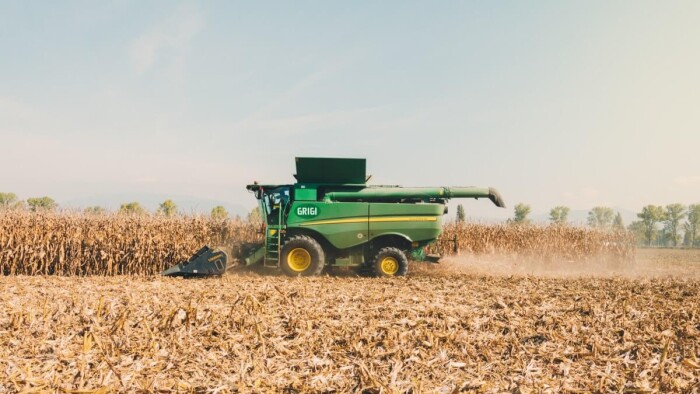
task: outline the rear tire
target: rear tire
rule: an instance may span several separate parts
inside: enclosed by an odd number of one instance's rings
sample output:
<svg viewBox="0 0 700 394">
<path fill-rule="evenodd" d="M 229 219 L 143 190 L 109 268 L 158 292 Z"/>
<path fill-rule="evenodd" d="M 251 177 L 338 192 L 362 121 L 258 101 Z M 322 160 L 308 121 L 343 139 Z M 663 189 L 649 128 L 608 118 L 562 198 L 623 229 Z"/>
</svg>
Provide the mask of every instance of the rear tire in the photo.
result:
<svg viewBox="0 0 700 394">
<path fill-rule="evenodd" d="M 372 271 L 375 277 L 384 277 L 405 276 L 408 271 L 408 261 L 404 252 L 397 248 L 393 247 L 386 247 L 379 250 L 372 262 Z"/>
<path fill-rule="evenodd" d="M 325 254 L 320 244 L 313 238 L 306 236 L 293 236 L 286 241 L 281 250 L 280 265 L 283 272 L 288 276 L 315 276 L 321 273 L 325 264 Z"/>
</svg>

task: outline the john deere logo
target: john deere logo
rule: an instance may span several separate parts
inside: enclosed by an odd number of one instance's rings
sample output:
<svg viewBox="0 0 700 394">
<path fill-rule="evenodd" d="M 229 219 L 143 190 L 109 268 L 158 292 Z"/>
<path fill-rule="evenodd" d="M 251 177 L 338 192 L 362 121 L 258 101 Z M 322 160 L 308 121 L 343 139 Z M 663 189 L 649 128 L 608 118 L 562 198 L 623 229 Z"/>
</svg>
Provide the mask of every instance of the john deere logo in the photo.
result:
<svg viewBox="0 0 700 394">
<path fill-rule="evenodd" d="M 297 216 L 302 217 L 314 217 L 318 215 L 319 211 L 318 207 L 314 206 L 300 206 L 296 208 L 296 212 Z"/>
</svg>

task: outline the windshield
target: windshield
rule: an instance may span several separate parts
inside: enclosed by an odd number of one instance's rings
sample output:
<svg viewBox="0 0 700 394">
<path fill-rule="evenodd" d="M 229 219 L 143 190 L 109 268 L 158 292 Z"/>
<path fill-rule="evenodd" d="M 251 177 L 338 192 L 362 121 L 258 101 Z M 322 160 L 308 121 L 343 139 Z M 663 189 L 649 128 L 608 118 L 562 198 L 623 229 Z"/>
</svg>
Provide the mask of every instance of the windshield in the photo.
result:
<svg viewBox="0 0 700 394">
<path fill-rule="evenodd" d="M 290 191 L 288 187 L 284 187 L 266 191 L 263 196 L 262 201 L 268 224 L 277 224 L 281 213 L 283 218 L 289 205 L 290 197 Z"/>
</svg>

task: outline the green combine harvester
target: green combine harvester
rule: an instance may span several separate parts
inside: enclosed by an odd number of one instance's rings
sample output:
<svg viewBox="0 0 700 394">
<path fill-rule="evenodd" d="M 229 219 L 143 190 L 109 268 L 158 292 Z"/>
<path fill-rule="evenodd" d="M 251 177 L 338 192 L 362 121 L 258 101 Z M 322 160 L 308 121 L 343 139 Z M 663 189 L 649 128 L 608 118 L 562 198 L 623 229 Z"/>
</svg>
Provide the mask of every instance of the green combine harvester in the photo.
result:
<svg viewBox="0 0 700 394">
<path fill-rule="evenodd" d="M 399 186 L 369 186 L 365 159 L 331 158 L 296 158 L 296 183 L 283 185 L 251 184 L 246 187 L 258 199 L 263 221 L 264 240 L 261 244 L 242 247 L 236 258 L 239 267 L 258 265 L 281 270 L 289 276 L 308 276 L 319 275 L 325 267 L 355 267 L 366 270 L 377 276 L 402 276 L 407 273 L 409 260 L 416 261 L 438 262 L 439 256 L 425 255 L 424 248 L 437 239 L 442 229 L 442 217 L 447 211 L 445 203 L 452 198 L 489 198 L 497 207 L 506 207 L 500 195 L 494 188 L 463 187 L 404 188 Z M 205 246 L 188 260 L 163 271 L 162 276 L 212 276 L 221 275 L 234 266 L 226 252 Z"/>
</svg>

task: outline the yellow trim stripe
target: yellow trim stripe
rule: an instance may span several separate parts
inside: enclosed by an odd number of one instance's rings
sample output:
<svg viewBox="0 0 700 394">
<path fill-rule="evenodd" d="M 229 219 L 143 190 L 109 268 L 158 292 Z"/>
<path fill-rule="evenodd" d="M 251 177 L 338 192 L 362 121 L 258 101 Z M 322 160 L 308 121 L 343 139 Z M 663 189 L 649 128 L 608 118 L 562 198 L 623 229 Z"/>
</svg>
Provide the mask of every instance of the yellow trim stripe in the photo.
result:
<svg viewBox="0 0 700 394">
<path fill-rule="evenodd" d="M 400 216 L 396 217 L 383 217 L 361 218 L 336 219 L 305 222 L 299 225 L 304 226 L 319 225 L 330 224 L 362 223 L 368 222 L 376 223 L 379 222 L 435 222 L 439 218 L 436 216 Z"/>
<path fill-rule="evenodd" d="M 385 217 L 369 218 L 369 222 L 392 222 L 413 221 L 437 221 L 437 216 L 427 216 L 407 217 L 403 217 Z"/>
</svg>

